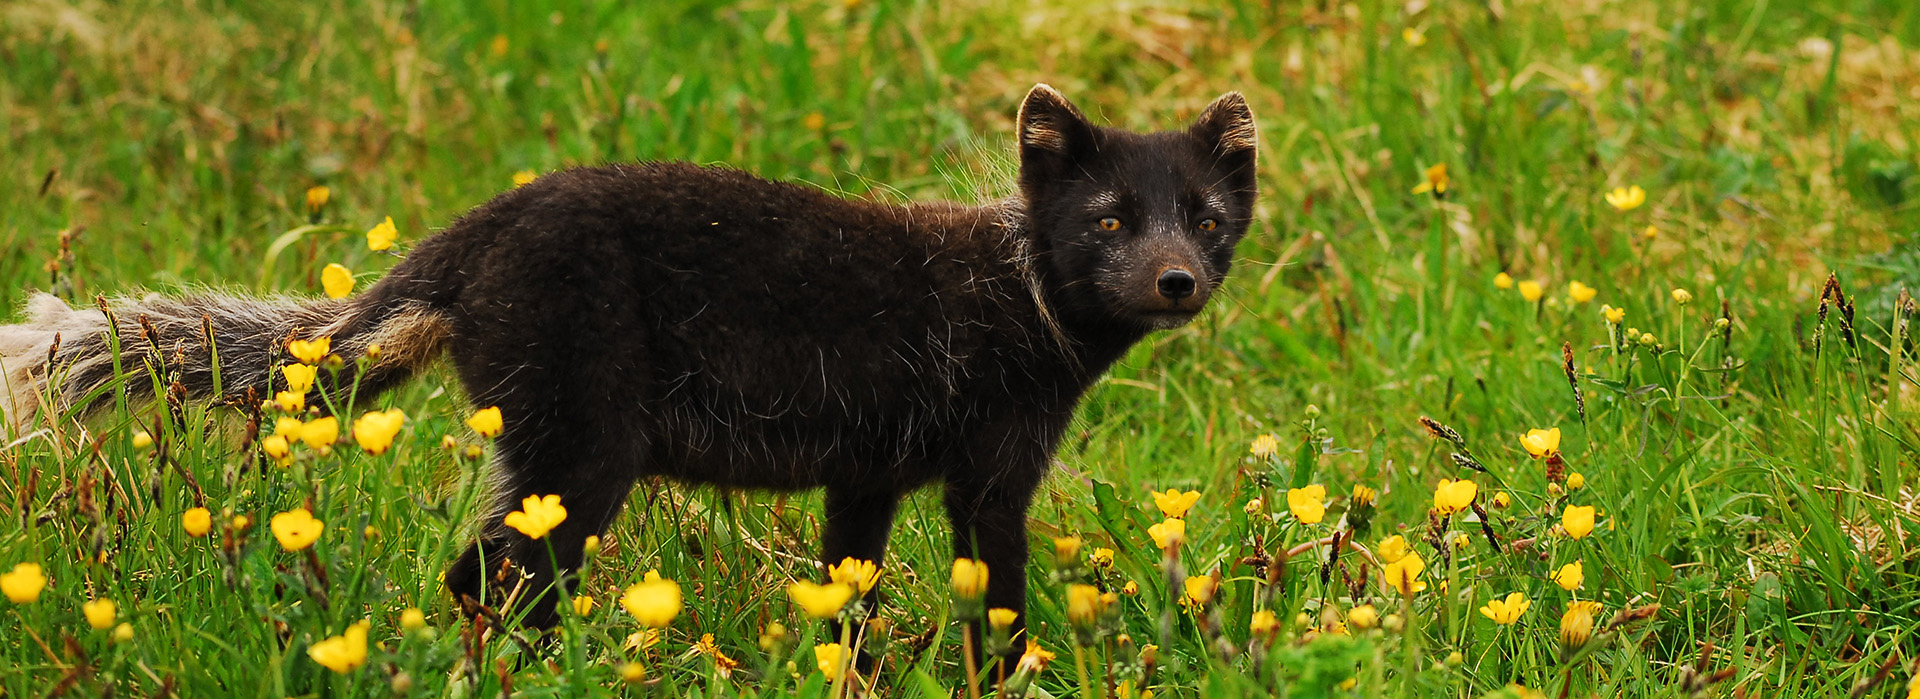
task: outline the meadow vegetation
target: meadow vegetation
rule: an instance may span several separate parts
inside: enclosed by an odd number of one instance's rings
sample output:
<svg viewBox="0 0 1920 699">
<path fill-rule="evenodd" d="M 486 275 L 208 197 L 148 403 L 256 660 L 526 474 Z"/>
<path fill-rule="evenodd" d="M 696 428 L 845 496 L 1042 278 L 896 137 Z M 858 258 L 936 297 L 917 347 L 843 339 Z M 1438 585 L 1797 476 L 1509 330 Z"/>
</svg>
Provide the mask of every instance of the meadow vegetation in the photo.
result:
<svg viewBox="0 0 1920 699">
<path fill-rule="evenodd" d="M 970 696 L 1187 696 L 1920 697 L 1920 384 L 1910 327 L 1920 272 L 1920 5 L 1895 0 L 1070 2 L 864 0 L 610 3 L 13 0 L 0 6 L 0 305 L 12 319 L 34 289 L 88 305 L 98 296 L 211 287 L 311 296 L 363 288 L 438 226 L 529 175 L 608 160 L 673 159 L 726 164 L 859 197 L 979 201 L 1011 194 L 1012 112 L 1034 82 L 1052 83 L 1100 122 L 1138 129 L 1175 127 L 1225 90 L 1244 91 L 1260 122 L 1261 202 L 1230 282 L 1200 321 L 1145 341 L 1090 393 L 1033 512 L 1035 547 L 1032 580 L 1027 664 L 967 669 L 963 645 L 1026 648 L 1028 639 L 969 638 L 959 620 L 992 616 L 968 596 L 980 573 L 953 560 L 937 491 L 906 501 L 886 560 L 828 571 L 815 562 L 820 498 L 643 483 L 584 571 L 574 610 L 550 635 L 461 617 L 437 578 L 470 537 L 497 415 L 476 415 L 445 368 L 330 424 L 307 408 L 123 402 L 88 421 L 53 415 L 0 441 L 0 696 Z M 835 598 L 878 577 L 880 621 L 828 639 Z M 542 532 L 557 503 L 528 502 L 514 527 Z M 870 672 L 844 672 L 855 643 L 880 660 Z"/>
</svg>

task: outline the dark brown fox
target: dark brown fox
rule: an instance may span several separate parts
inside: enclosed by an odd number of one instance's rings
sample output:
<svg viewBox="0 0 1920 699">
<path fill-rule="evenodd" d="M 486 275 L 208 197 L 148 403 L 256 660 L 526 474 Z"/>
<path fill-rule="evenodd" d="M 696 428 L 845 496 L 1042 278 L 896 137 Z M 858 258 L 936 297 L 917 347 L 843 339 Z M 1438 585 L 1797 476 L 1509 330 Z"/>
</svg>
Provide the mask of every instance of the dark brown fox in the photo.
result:
<svg viewBox="0 0 1920 699">
<path fill-rule="evenodd" d="M 1094 126 L 1057 91 L 1040 84 L 1026 96 L 1018 117 L 1020 197 L 987 206 L 858 202 L 729 169 L 672 162 L 568 169 L 499 195 L 425 241 L 365 294 L 342 300 L 251 299 L 216 295 L 112 301 L 112 316 L 36 297 L 26 324 L 0 328 L 1 403 L 17 426 L 34 418 L 37 394 L 68 403 L 111 404 L 108 384 L 138 397 L 152 388 L 142 361 L 123 361 L 124 382 L 114 375 L 107 324 L 123 338 L 150 338 L 169 375 L 195 396 L 235 398 L 266 388 L 289 338 L 328 338 L 350 368 L 376 342 L 382 349 L 366 371 L 314 389 L 341 392 L 356 379 L 363 398 L 391 387 L 447 349 L 474 406 L 500 406 L 506 425 L 497 442 L 498 506 L 445 579 L 454 595 L 477 601 L 503 560 L 518 566 L 538 590 L 551 590 L 553 571 L 578 567 L 585 537 L 604 531 L 642 477 L 770 490 L 827 489 L 823 560 L 881 559 L 898 499 L 936 481 L 943 486 L 957 556 L 979 558 L 991 568 L 987 606 L 1024 609 L 1028 505 L 1079 399 L 1096 378 L 1145 334 L 1188 323 L 1222 283 L 1254 208 L 1256 127 L 1240 94 L 1222 95 L 1185 130 L 1142 134 Z M 502 526 L 501 515 L 528 494 L 558 494 L 570 513 L 547 547 Z M 553 624 L 555 594 L 542 594 L 522 608 L 535 626 Z M 214 396 L 216 354 L 224 396 Z"/>
</svg>

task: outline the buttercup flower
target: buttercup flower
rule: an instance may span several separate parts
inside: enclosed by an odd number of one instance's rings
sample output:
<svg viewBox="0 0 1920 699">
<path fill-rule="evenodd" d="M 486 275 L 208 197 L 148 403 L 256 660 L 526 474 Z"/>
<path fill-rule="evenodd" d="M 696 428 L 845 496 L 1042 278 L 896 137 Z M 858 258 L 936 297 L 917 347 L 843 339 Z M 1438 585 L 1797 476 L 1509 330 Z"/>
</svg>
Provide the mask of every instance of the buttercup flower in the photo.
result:
<svg viewBox="0 0 1920 699">
<path fill-rule="evenodd" d="M 561 497 L 555 493 L 543 496 L 531 495 L 522 500 L 522 510 L 508 513 L 503 520 L 503 524 L 517 530 L 532 539 L 539 539 L 544 537 L 567 518 L 567 509 L 560 503 Z"/>
<path fill-rule="evenodd" d="M 1480 613 L 1500 625 L 1510 625 L 1516 623 L 1520 617 L 1530 606 L 1530 602 L 1524 593 L 1518 592 L 1512 592 L 1503 600 L 1491 600 L 1479 609 Z"/>
<path fill-rule="evenodd" d="M 1184 519 L 1171 518 L 1149 527 L 1148 532 L 1158 548 L 1165 549 L 1178 542 L 1184 541 L 1186 528 Z"/>
<path fill-rule="evenodd" d="M 1091 628 L 1105 611 L 1105 605 L 1100 591 L 1092 585 L 1074 584 L 1069 586 L 1067 593 L 1068 601 L 1068 619 L 1075 627 L 1083 629 Z"/>
<path fill-rule="evenodd" d="M 401 628 L 406 631 L 416 631 L 426 626 L 426 620 L 423 613 L 417 608 L 410 607 L 402 611 L 399 620 Z"/>
<path fill-rule="evenodd" d="M 46 586 L 47 580 L 39 563 L 17 563 L 9 572 L 0 575 L 0 593 L 12 602 L 18 604 L 27 604 L 36 601 Z"/>
<path fill-rule="evenodd" d="M 1671 291 L 1671 295 L 1673 299 L 1677 304 L 1684 305 L 1690 303 L 1693 297 L 1687 289 L 1676 288 Z"/>
<path fill-rule="evenodd" d="M 1558 451 L 1561 435 L 1559 427 L 1555 427 L 1548 430 L 1531 429 L 1521 437 L 1521 443 L 1534 458 L 1544 458 Z"/>
<path fill-rule="evenodd" d="M 1492 499 L 1492 505 L 1497 508 L 1503 509 L 1511 506 L 1511 497 L 1509 493 L 1503 491 L 1495 493 Z"/>
<path fill-rule="evenodd" d="M 1515 284 L 1514 278 L 1506 272 L 1500 272 L 1494 278 L 1493 282 L 1496 288 L 1502 290 L 1512 289 Z"/>
<path fill-rule="evenodd" d="M 1188 576 L 1183 583 L 1184 593 L 1183 602 L 1197 608 L 1206 605 L 1213 597 L 1217 589 L 1217 583 L 1212 576 Z"/>
<path fill-rule="evenodd" d="M 951 588 L 954 595 L 964 599 L 977 599 L 983 596 L 988 585 L 989 575 L 987 565 L 983 562 L 965 558 L 958 558 L 954 562 L 951 574 Z"/>
<path fill-rule="evenodd" d="M 1394 535 L 1383 540 L 1377 545 L 1374 551 L 1377 558 L 1384 564 L 1391 564 L 1410 554 L 1411 550 L 1402 536 Z"/>
<path fill-rule="evenodd" d="M 1562 517 L 1562 526 L 1570 537 L 1577 540 L 1585 537 L 1594 530 L 1596 509 L 1591 506 L 1567 506 L 1564 511 Z"/>
<path fill-rule="evenodd" d="M 1249 452 L 1252 456 L 1262 459 L 1270 459 L 1278 453 L 1278 443 L 1273 434 L 1262 434 L 1255 438 L 1250 445 Z"/>
<path fill-rule="evenodd" d="M 382 251 L 390 249 L 398 237 L 398 232 L 392 218 L 388 216 L 379 224 L 367 231 L 366 236 L 368 248 L 373 251 Z"/>
<path fill-rule="evenodd" d="M 829 568 L 829 577 L 833 582 L 848 585 L 854 588 L 858 594 L 864 595 L 877 583 L 880 573 L 876 564 L 871 561 L 849 557 L 843 559 L 840 563 Z"/>
<path fill-rule="evenodd" d="M 1626 312 L 1624 308 L 1618 308 L 1610 306 L 1603 306 L 1602 313 L 1604 319 L 1609 323 L 1614 325 L 1618 325 L 1623 322 Z"/>
<path fill-rule="evenodd" d="M 1383 575 L 1388 585 L 1403 595 L 1411 595 L 1426 589 L 1427 585 L 1420 577 L 1425 567 L 1424 562 L 1418 554 L 1409 551 L 1406 555 L 1384 566 Z"/>
<path fill-rule="evenodd" d="M 191 537 L 203 537 L 209 532 L 211 525 L 210 511 L 204 507 L 194 507 L 183 512 L 181 519 L 183 530 Z"/>
<path fill-rule="evenodd" d="M 285 550 L 296 551 L 309 547 L 321 536 L 325 529 L 324 522 L 314 518 L 310 512 L 304 508 L 298 508 L 290 511 L 279 513 L 270 518 L 269 528 Z"/>
<path fill-rule="evenodd" d="M 1620 211 L 1628 211 L 1638 207 L 1645 203 L 1648 194 L 1638 184 L 1629 187 L 1613 189 L 1605 194 L 1605 199 L 1607 203 Z"/>
<path fill-rule="evenodd" d="M 1101 547 L 1103 548 L 1096 548 L 1089 556 L 1089 563 L 1093 568 L 1100 569 L 1106 569 L 1113 566 L 1115 553 L 1113 549 Z"/>
<path fill-rule="evenodd" d="M 662 578 L 657 571 L 647 571 L 642 582 L 626 587 L 620 601 L 622 607 L 641 624 L 651 628 L 664 628 L 676 617 L 682 606 L 682 595 L 680 586 L 674 581 Z"/>
<path fill-rule="evenodd" d="M 1563 614 L 1559 631 L 1559 638 L 1565 651 L 1570 653 L 1584 646 L 1591 637 L 1594 629 L 1594 617 L 1600 610 L 1600 605 L 1595 602 L 1576 602 L 1571 603 Z"/>
<path fill-rule="evenodd" d="M 515 172 L 510 178 L 515 188 L 529 184 L 537 179 L 537 173 L 530 169 Z"/>
<path fill-rule="evenodd" d="M 1189 491 L 1182 493 L 1174 488 L 1164 492 L 1153 492 L 1152 497 L 1157 508 L 1169 518 L 1182 518 L 1187 511 L 1196 503 L 1200 496 L 1199 491 Z"/>
<path fill-rule="evenodd" d="M 468 427 L 481 436 L 490 438 L 498 435 L 503 427 L 503 420 L 500 407 L 494 406 L 477 411 L 464 422 Z"/>
<path fill-rule="evenodd" d="M 122 643 L 130 641 L 134 638 L 134 630 L 131 624 L 127 622 L 121 622 L 114 628 L 112 636 L 115 642 Z"/>
<path fill-rule="evenodd" d="M 1467 509 L 1477 495 L 1477 485 L 1472 481 L 1463 479 L 1458 481 L 1442 480 L 1436 489 L 1433 501 L 1433 508 L 1442 514 L 1450 514 Z"/>
<path fill-rule="evenodd" d="M 1553 582 L 1567 591 L 1576 591 L 1581 587 L 1584 579 L 1583 566 L 1582 562 L 1576 561 L 1562 566 L 1550 575 Z"/>
<path fill-rule="evenodd" d="M 855 591 L 852 586 L 840 583 L 832 583 L 821 585 L 806 581 L 798 581 L 789 586 L 789 595 L 810 617 L 818 619 L 834 618 L 854 595 Z"/>
<path fill-rule="evenodd" d="M 1517 286 L 1520 293 L 1525 300 L 1529 302 L 1537 302 L 1544 296 L 1544 289 L 1538 281 L 1531 280 L 1519 281 Z"/>
<path fill-rule="evenodd" d="M 1446 163 L 1440 163 L 1425 169 L 1423 180 L 1410 191 L 1414 194 L 1431 193 L 1436 197 L 1444 195 L 1447 190 L 1450 181 L 1448 175 Z"/>
<path fill-rule="evenodd" d="M 595 601 L 591 596 L 585 595 L 579 595 L 574 597 L 572 601 L 574 610 L 578 616 L 586 616 L 590 614 L 595 605 Z"/>
<path fill-rule="evenodd" d="M 273 398 L 274 405 L 284 412 L 291 413 L 297 413 L 305 410 L 305 394 L 291 391 L 278 391 Z"/>
<path fill-rule="evenodd" d="M 405 421 L 405 413 L 398 408 L 385 411 L 372 411 L 355 420 L 353 426 L 353 437 L 362 449 L 374 455 L 382 454 L 389 449 Z"/>
<path fill-rule="evenodd" d="M 1067 537 L 1057 537 L 1053 539 L 1055 550 L 1055 561 L 1058 566 L 1067 567 L 1077 564 L 1080 550 L 1084 542 L 1077 536 L 1069 536 Z"/>
<path fill-rule="evenodd" d="M 1289 510 L 1303 524 L 1316 524 L 1323 519 L 1325 512 L 1325 487 L 1315 484 L 1300 488 L 1290 489 L 1287 494 Z"/>
<path fill-rule="evenodd" d="M 321 276 L 322 287 L 326 295 L 330 298 L 336 299 L 343 298 L 351 294 L 355 284 L 351 270 L 339 263 L 330 263 L 324 267 Z"/>
<path fill-rule="evenodd" d="M 1575 303 L 1583 303 L 1591 301 L 1597 294 L 1597 289 L 1586 285 L 1578 281 L 1573 281 L 1569 283 L 1568 294 L 1570 300 Z"/>
<path fill-rule="evenodd" d="M 1401 36 L 1404 42 L 1409 46 L 1417 48 L 1423 46 L 1427 43 L 1427 39 L 1423 31 L 1414 27 L 1407 27 L 1402 30 Z"/>
<path fill-rule="evenodd" d="M 1249 631 L 1255 635 L 1263 635 L 1270 634 L 1278 628 L 1277 616 L 1271 610 L 1260 610 L 1253 613 L 1249 623 Z"/>
<path fill-rule="evenodd" d="M 322 337 L 310 341 L 297 339 L 289 340 L 287 344 L 287 349 L 290 355 L 303 364 L 314 365 L 319 364 L 330 352 L 330 337 Z"/>
<path fill-rule="evenodd" d="M 1585 485 L 1585 479 L 1584 475 L 1578 472 L 1572 472 L 1566 478 L 1566 485 L 1571 490 L 1582 489 Z"/>
<path fill-rule="evenodd" d="M 1003 630 L 1010 628 L 1013 623 L 1017 620 L 1018 614 L 1014 610 L 1006 608 L 995 608 L 989 610 L 987 615 L 990 624 L 993 628 Z"/>
<path fill-rule="evenodd" d="M 134 433 L 131 439 L 132 446 L 137 450 L 144 450 L 150 448 L 153 443 L 152 435 L 146 431 L 142 430 Z"/>
<path fill-rule="evenodd" d="M 1376 608 L 1369 603 L 1352 608 L 1347 615 L 1347 624 L 1357 630 L 1364 630 L 1372 628 L 1379 624 L 1379 616 Z"/>
<path fill-rule="evenodd" d="M 303 395 L 309 392 L 313 386 L 317 377 L 317 368 L 307 364 L 292 364 L 281 367 L 281 371 L 286 381 L 288 391 Z"/>
<path fill-rule="evenodd" d="M 98 630 L 105 630 L 114 626 L 117 614 L 117 605 L 112 599 L 94 599 L 82 604 L 83 615 L 91 628 Z"/>
<path fill-rule="evenodd" d="M 308 209 L 311 214 L 317 214 L 328 202 L 330 198 L 330 189 L 325 186 L 313 186 L 307 190 L 305 196 Z"/>
<path fill-rule="evenodd" d="M 347 627 L 342 635 L 328 638 L 314 643 L 308 649 L 309 658 L 336 673 L 345 674 L 364 665 L 367 659 L 367 635 L 370 624 L 365 619 Z"/>
<path fill-rule="evenodd" d="M 331 416 L 327 416 L 312 421 L 305 424 L 300 431 L 300 440 L 310 448 L 325 453 L 330 450 L 332 445 L 338 440 L 339 432 L 337 419 Z"/>
<path fill-rule="evenodd" d="M 825 643 L 815 645 L 816 665 L 818 670 L 830 680 L 838 680 L 845 662 L 843 658 L 845 651 L 840 643 Z"/>
</svg>

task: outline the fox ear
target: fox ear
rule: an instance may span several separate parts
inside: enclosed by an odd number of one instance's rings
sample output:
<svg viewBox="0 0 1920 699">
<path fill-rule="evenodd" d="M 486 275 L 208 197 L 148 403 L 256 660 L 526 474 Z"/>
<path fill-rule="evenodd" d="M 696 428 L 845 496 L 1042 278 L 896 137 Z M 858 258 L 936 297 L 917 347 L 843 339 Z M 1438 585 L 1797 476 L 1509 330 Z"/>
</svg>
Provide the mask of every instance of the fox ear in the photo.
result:
<svg viewBox="0 0 1920 699">
<path fill-rule="evenodd" d="M 1250 156 L 1257 147 L 1257 129 L 1253 115 L 1243 96 L 1237 92 L 1228 92 L 1218 98 L 1207 107 L 1190 128 L 1190 132 L 1205 144 L 1212 145 L 1216 154 L 1224 156 L 1244 153 Z"/>
<path fill-rule="evenodd" d="M 1018 136 L 1023 164 L 1031 162 L 1037 157 L 1072 156 L 1091 143 L 1092 129 L 1078 109 L 1056 90 L 1045 84 L 1036 84 L 1022 102 L 1018 117 Z"/>
</svg>

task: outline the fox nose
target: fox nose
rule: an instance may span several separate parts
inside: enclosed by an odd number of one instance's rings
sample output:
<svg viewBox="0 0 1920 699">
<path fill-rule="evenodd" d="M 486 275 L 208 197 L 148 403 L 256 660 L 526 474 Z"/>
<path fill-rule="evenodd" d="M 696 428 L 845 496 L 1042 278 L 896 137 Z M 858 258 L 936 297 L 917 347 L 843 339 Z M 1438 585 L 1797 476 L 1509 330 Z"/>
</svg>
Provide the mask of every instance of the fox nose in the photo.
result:
<svg viewBox="0 0 1920 699">
<path fill-rule="evenodd" d="M 1159 293 L 1167 299 L 1177 301 L 1193 295 L 1196 285 L 1196 281 L 1193 275 L 1185 269 L 1177 268 L 1165 270 L 1159 277 L 1157 283 Z"/>
</svg>

